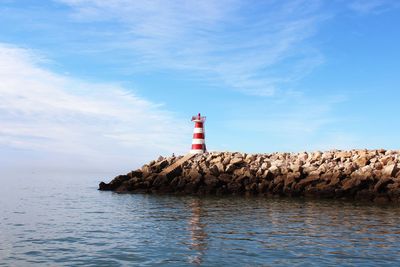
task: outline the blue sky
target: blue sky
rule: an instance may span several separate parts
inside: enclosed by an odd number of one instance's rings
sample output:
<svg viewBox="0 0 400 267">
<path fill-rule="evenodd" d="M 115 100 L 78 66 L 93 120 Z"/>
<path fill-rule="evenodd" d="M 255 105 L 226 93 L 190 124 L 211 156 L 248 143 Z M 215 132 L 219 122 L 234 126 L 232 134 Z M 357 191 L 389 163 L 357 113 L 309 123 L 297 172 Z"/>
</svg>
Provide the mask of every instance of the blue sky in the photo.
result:
<svg viewBox="0 0 400 267">
<path fill-rule="evenodd" d="M 400 130 L 398 117 L 400 74 L 400 2 L 387 0 L 285 1 L 243 1 L 239 0 L 197 1 L 56 0 L 48 1 L 0 0 L 0 130 L 0 165 L 29 169 L 128 170 L 160 155 L 183 154 L 190 149 L 192 126 L 189 117 L 200 112 L 207 116 L 206 139 L 208 149 L 262 153 L 281 151 L 291 152 L 334 149 L 369 148 L 400 149 L 397 134 Z"/>
</svg>

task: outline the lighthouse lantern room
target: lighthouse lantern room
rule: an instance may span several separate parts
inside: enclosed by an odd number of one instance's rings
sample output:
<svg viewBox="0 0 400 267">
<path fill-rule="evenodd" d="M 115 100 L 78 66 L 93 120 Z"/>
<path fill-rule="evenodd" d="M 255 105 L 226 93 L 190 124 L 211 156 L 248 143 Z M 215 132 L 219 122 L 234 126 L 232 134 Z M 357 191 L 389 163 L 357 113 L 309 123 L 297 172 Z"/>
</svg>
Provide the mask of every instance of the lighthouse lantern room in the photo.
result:
<svg viewBox="0 0 400 267">
<path fill-rule="evenodd" d="M 199 112 L 197 116 L 192 116 L 192 121 L 195 123 L 193 135 L 192 146 L 190 152 L 191 154 L 202 153 L 206 152 L 205 137 L 204 125 L 206 118 L 205 116 L 201 116 L 201 115 Z"/>
</svg>

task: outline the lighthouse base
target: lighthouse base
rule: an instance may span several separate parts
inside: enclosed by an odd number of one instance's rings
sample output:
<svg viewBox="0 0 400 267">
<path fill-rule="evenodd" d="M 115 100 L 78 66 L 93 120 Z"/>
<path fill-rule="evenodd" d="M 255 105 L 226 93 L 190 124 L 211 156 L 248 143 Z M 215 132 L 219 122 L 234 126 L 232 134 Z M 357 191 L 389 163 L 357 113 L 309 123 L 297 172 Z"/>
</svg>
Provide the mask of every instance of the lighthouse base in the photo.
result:
<svg viewBox="0 0 400 267">
<path fill-rule="evenodd" d="M 201 149 L 193 149 L 188 153 L 193 154 L 199 154 L 207 152 Z"/>
</svg>

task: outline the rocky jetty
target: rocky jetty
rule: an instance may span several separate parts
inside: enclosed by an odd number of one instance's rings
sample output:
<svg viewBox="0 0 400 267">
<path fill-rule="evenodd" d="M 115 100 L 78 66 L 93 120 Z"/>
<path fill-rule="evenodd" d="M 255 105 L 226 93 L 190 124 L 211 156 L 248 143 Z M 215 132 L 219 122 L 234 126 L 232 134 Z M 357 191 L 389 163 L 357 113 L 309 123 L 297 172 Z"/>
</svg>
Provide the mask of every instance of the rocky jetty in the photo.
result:
<svg viewBox="0 0 400 267">
<path fill-rule="evenodd" d="M 222 195 L 226 194 L 241 195 L 291 196 L 302 197 L 335 198 L 345 198 L 384 202 L 391 201 L 400 203 L 400 174 L 399 151 L 382 150 L 362 150 L 342 151 L 338 150 L 322 152 L 283 153 L 261 154 L 249 154 L 234 152 L 216 152 L 193 155 L 188 158 L 179 157 L 159 158 L 128 174 L 115 177 L 110 183 L 100 182 L 99 190 L 110 190 L 118 192 L 166 193 L 206 195 L 204 194 Z"/>
</svg>

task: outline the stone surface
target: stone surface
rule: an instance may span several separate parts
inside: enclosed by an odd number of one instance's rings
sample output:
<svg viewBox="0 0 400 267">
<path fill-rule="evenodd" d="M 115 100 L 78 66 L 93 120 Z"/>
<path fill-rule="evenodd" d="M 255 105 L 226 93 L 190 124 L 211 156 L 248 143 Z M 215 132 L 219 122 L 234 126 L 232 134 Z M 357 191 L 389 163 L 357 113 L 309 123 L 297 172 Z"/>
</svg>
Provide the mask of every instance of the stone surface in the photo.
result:
<svg viewBox="0 0 400 267">
<path fill-rule="evenodd" d="M 382 172 L 384 176 L 391 177 L 395 177 L 397 172 L 398 172 L 398 169 L 396 164 L 391 164 L 387 166 L 386 165 L 383 169 L 383 172 Z"/>
<path fill-rule="evenodd" d="M 299 196 L 316 197 L 361 199 L 379 202 L 393 201 L 400 204 L 400 172 L 399 151 L 380 149 L 382 150 L 360 150 L 342 151 L 336 150 L 321 152 L 254 154 L 223 152 L 206 153 L 197 155 L 187 160 L 181 156 L 165 158 L 161 157 L 144 165 L 141 168 L 116 177 L 109 183 L 100 182 L 98 190 L 108 190 L 118 192 L 147 192 L 191 194 L 231 194 L 235 195 L 248 194 Z M 185 161 L 171 173 L 164 175 L 162 171 L 181 159 Z"/>
</svg>

